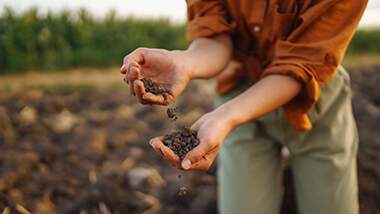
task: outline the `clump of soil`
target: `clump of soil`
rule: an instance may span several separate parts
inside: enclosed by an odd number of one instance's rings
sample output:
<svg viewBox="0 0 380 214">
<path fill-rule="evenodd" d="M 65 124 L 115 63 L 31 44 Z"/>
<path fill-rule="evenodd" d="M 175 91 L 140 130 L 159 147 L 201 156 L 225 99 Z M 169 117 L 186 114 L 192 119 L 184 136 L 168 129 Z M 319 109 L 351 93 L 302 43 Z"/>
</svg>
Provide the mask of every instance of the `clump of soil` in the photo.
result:
<svg viewBox="0 0 380 214">
<path fill-rule="evenodd" d="M 183 196 L 187 195 L 188 191 L 188 188 L 184 186 L 180 187 L 180 189 L 178 193 L 179 196 Z"/>
<path fill-rule="evenodd" d="M 174 121 L 176 121 L 178 118 L 177 112 L 177 108 L 175 107 L 173 108 L 168 108 L 166 112 L 167 112 L 167 116 Z"/>
<path fill-rule="evenodd" d="M 144 78 L 140 80 L 143 82 L 145 89 L 146 92 L 149 92 L 156 95 L 162 95 L 164 98 L 166 100 L 169 94 L 169 90 L 166 88 L 162 86 L 150 79 L 149 79 Z"/>
<path fill-rule="evenodd" d="M 180 158 L 181 159 L 183 159 L 186 154 L 198 145 L 199 145 L 200 141 L 197 137 L 197 131 L 191 130 L 190 128 L 184 127 L 179 130 L 171 133 L 164 136 L 163 141 L 164 145 L 168 147 L 176 153 Z"/>
</svg>

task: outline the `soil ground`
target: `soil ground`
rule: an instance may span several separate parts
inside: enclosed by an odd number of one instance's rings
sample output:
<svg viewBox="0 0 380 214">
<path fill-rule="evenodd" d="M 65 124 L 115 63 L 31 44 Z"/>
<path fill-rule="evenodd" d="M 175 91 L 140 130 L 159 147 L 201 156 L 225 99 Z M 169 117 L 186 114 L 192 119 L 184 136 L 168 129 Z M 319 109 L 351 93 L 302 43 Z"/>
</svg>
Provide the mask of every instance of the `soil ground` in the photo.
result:
<svg viewBox="0 0 380 214">
<path fill-rule="evenodd" d="M 116 69 L 102 70 L 89 69 L 47 74 L 39 74 L 33 73 L 21 76 L 0 76 L 0 212 L 8 206 L 14 213 L 24 213 L 28 210 L 33 213 L 160 213 L 170 214 L 179 213 L 189 214 L 216 213 L 216 187 L 215 166 L 208 172 L 182 172 L 173 168 L 156 154 L 147 143 L 150 138 L 161 135 L 175 129 L 173 122 L 167 119 L 165 108 L 145 106 L 136 103 L 135 98 L 130 96 L 126 87 Z M 380 131 L 379 127 L 380 115 L 380 66 L 351 71 L 354 94 L 353 104 L 361 139 L 358 158 L 360 191 L 361 213 L 368 214 L 380 212 L 380 155 Z M 197 82 L 190 85 L 176 105 L 181 114 L 177 124 L 188 125 L 212 108 L 212 87 L 210 82 Z M 290 214 L 296 213 L 294 198 L 291 182 L 291 172 L 287 169 L 285 178 L 286 192 L 283 213 Z M 187 194 L 180 197 L 177 192 L 185 185 L 188 189 Z"/>
</svg>

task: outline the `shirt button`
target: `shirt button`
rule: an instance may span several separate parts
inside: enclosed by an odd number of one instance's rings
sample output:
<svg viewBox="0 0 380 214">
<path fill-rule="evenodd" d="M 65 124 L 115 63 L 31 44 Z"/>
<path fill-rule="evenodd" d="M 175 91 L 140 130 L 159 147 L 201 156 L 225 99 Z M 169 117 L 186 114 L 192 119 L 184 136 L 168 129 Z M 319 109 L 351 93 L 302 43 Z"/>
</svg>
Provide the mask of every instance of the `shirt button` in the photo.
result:
<svg viewBox="0 0 380 214">
<path fill-rule="evenodd" d="M 261 31 L 261 27 L 257 25 L 256 24 L 253 28 L 253 30 L 256 34 L 257 33 Z"/>
</svg>

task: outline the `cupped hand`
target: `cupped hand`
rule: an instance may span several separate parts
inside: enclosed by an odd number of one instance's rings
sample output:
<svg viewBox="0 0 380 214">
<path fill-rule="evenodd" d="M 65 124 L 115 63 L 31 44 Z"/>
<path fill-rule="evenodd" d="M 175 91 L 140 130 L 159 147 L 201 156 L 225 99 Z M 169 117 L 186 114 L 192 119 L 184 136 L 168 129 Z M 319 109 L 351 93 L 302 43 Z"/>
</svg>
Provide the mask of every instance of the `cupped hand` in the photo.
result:
<svg viewBox="0 0 380 214">
<path fill-rule="evenodd" d="M 121 68 L 121 73 L 125 75 L 124 79 L 129 85 L 130 91 L 132 95 L 137 96 L 139 102 L 143 104 L 147 104 L 168 105 L 174 102 L 175 98 L 183 91 L 190 79 L 190 69 L 186 67 L 185 58 L 181 51 L 170 51 L 162 49 L 138 48 L 124 58 L 122 67 Z M 150 79 L 169 90 L 168 96 L 156 95 L 146 91 L 143 82 L 140 80 L 143 78 Z"/>
<path fill-rule="evenodd" d="M 171 149 L 165 146 L 162 142 L 162 138 L 158 137 L 151 140 L 150 143 L 154 150 L 164 157 L 168 161 L 175 167 L 179 169 L 192 170 L 208 170 L 214 161 L 227 135 L 233 130 L 234 126 L 233 124 L 225 114 L 221 111 L 215 111 L 211 112 L 204 115 L 192 125 L 191 129 L 198 131 L 198 139 L 200 140 L 200 144 L 188 153 L 186 155 L 182 161 L 180 159 Z"/>
</svg>

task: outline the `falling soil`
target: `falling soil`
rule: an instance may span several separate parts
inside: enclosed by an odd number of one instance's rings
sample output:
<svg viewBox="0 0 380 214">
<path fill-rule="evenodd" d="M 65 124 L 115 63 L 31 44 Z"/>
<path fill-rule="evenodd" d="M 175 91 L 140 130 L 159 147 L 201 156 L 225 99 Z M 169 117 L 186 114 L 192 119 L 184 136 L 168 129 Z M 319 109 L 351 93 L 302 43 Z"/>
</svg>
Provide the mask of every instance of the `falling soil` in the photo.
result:
<svg viewBox="0 0 380 214">
<path fill-rule="evenodd" d="M 184 186 L 184 182 L 182 181 L 183 182 L 179 182 L 180 186 L 179 190 L 178 191 L 178 196 L 182 197 L 187 195 L 189 192 L 189 188 L 186 186 Z M 182 175 L 180 174 L 179 173 L 177 177 L 180 181 L 182 179 Z"/>
<path fill-rule="evenodd" d="M 163 141 L 164 145 L 168 147 L 176 153 L 180 158 L 182 160 L 187 153 L 198 145 L 200 141 L 197 137 L 197 131 L 191 130 L 192 129 L 185 127 L 183 127 L 179 130 L 171 133 L 164 136 Z"/>
<path fill-rule="evenodd" d="M 167 115 L 171 120 L 176 121 L 178 118 L 177 112 L 177 108 L 175 107 L 171 108 L 167 108 L 167 112 L 166 110 Z"/>
<path fill-rule="evenodd" d="M 197 137 L 197 132 L 185 127 L 184 127 L 176 131 L 165 135 L 163 140 L 164 144 L 176 153 L 180 157 L 181 161 L 187 153 L 199 144 L 199 141 Z M 140 80 L 144 83 L 145 90 L 156 95 L 162 95 L 166 101 L 169 91 L 169 90 L 155 82 L 150 79 L 144 78 Z M 178 118 L 177 111 L 177 107 L 169 107 L 166 111 L 168 118 L 175 122 Z M 184 186 L 181 186 L 178 192 L 178 196 L 184 196 L 188 194 L 188 188 Z M 180 180 L 181 175 L 177 176 Z"/>
<path fill-rule="evenodd" d="M 178 194 L 179 196 L 183 196 L 187 195 L 188 191 L 188 188 L 184 186 L 182 186 L 179 191 Z"/>
<path fill-rule="evenodd" d="M 149 79 L 144 78 L 140 80 L 143 82 L 146 92 L 149 92 L 156 95 L 162 95 L 164 98 L 166 100 L 169 94 L 169 90 L 166 88 L 162 86 L 150 79 Z"/>
</svg>

